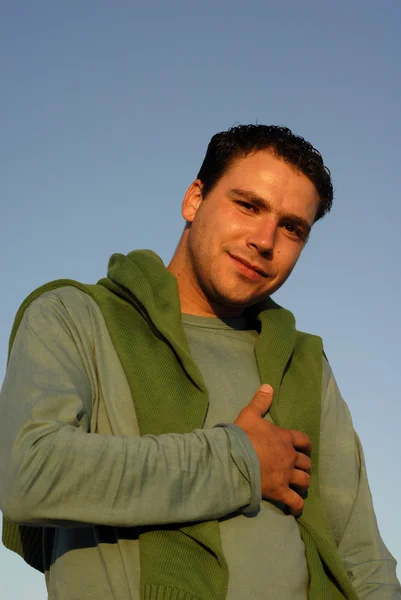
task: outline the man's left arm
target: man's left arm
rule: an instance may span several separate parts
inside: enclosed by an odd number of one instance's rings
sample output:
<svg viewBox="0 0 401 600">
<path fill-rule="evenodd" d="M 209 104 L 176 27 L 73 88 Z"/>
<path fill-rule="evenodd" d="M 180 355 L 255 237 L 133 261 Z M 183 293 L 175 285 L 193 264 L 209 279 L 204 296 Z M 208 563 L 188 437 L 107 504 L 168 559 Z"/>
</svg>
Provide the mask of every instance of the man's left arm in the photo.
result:
<svg viewBox="0 0 401 600">
<path fill-rule="evenodd" d="M 322 500 L 327 513 L 343 564 L 358 595 L 361 600 L 401 600 L 401 588 L 396 576 L 396 562 L 382 541 L 377 524 L 368 483 L 362 448 L 353 428 L 352 420 L 347 406 L 342 398 L 329 365 L 324 359 L 322 410 L 319 461 L 319 476 Z"/>
</svg>

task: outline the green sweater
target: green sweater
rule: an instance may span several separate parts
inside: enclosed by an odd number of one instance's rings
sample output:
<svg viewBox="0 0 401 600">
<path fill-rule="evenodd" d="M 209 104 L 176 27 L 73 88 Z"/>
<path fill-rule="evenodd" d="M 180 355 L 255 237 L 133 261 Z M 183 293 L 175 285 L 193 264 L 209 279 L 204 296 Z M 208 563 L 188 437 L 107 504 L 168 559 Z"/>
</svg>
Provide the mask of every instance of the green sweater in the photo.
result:
<svg viewBox="0 0 401 600">
<path fill-rule="evenodd" d="M 199 371 L 191 358 L 182 328 L 175 280 L 154 257 L 146 253 L 132 253 L 126 257 L 117 256 L 111 261 L 108 280 L 103 280 L 100 286 L 84 286 L 71 282 L 56 282 L 52 288 L 73 284 L 89 293 L 99 304 L 108 325 L 113 341 L 125 370 L 135 404 L 141 434 L 185 433 L 203 425 L 207 408 L 207 392 Z M 314 449 L 318 454 L 319 439 L 322 344 L 319 339 L 296 332 L 292 315 L 270 301 L 256 311 L 261 330 L 256 349 L 256 355 L 262 380 L 271 383 L 276 391 L 272 414 L 276 423 L 285 427 L 305 430 L 311 438 Z M 141 558 L 142 598 L 179 598 L 225 598 L 227 568 L 222 554 L 217 522 L 208 522 L 174 529 L 160 529 L 143 533 L 141 541 Z M 299 522 L 305 544 L 310 576 L 310 598 L 356 598 L 342 565 L 320 501 L 317 469 L 313 470 L 310 491 L 302 517 Z M 34 298 L 51 287 L 44 287 L 23 306 L 20 315 Z M 149 327 L 155 335 L 149 336 Z M 130 342 L 136 339 L 135 348 Z"/>
</svg>

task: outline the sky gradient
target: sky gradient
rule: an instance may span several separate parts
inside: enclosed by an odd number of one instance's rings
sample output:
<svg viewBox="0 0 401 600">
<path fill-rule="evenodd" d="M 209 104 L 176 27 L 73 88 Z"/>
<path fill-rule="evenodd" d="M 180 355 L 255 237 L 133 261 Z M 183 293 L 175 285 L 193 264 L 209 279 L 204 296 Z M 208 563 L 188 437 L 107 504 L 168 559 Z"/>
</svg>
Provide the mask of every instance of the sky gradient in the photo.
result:
<svg viewBox="0 0 401 600">
<path fill-rule="evenodd" d="M 186 188 L 195 178 L 211 135 L 239 123 L 284 124 L 313 143 L 321 151 L 336 185 L 333 212 L 316 225 L 297 268 L 275 299 L 295 313 L 299 329 L 322 335 L 327 354 L 363 444 L 374 503 L 383 538 L 396 559 L 401 559 L 401 525 L 395 509 L 401 490 L 399 475 L 400 437 L 399 350 L 401 290 L 399 260 L 400 255 L 401 69 L 401 5 L 397 0 L 343 2 L 316 1 L 300 2 L 177 1 L 140 3 L 126 0 L 52 2 L 48 0 L 3 1 L 0 8 L 1 122 L 0 153 L 0 247 L 1 251 L 0 378 L 4 375 L 9 332 L 17 308 L 28 293 L 46 281 L 66 277 L 92 283 L 104 275 L 110 254 L 151 247 L 167 262 L 171 257 L 183 227 L 180 206 Z M 0 598 L 40 600 L 46 596 L 43 578 L 10 553 L 0 549 Z"/>
</svg>

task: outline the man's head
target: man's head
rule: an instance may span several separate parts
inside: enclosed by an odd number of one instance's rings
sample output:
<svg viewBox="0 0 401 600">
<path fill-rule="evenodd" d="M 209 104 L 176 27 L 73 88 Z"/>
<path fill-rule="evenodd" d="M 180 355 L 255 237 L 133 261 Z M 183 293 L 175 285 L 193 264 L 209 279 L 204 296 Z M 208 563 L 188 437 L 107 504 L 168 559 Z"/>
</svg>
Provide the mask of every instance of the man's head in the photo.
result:
<svg viewBox="0 0 401 600">
<path fill-rule="evenodd" d="M 182 207 L 182 213 L 187 225 L 169 268 L 177 278 L 183 312 L 202 315 L 234 316 L 242 314 L 245 308 L 262 300 L 278 289 L 286 280 L 295 265 L 306 242 L 312 225 L 330 209 L 333 195 L 329 171 L 324 166 L 320 154 L 307 142 L 285 128 L 249 125 L 238 127 L 215 135 L 210 143 L 198 177 L 187 190 Z"/>
<path fill-rule="evenodd" d="M 320 202 L 315 221 L 319 220 L 331 209 L 333 198 L 333 188 L 329 169 L 324 164 L 321 154 L 308 142 L 303 138 L 292 133 L 289 128 L 269 125 L 240 125 L 214 135 L 211 139 L 203 162 L 197 177 L 202 183 L 202 193 L 205 198 L 235 159 L 261 151 L 270 149 L 275 155 L 308 177 L 315 186 L 320 198 Z"/>
</svg>

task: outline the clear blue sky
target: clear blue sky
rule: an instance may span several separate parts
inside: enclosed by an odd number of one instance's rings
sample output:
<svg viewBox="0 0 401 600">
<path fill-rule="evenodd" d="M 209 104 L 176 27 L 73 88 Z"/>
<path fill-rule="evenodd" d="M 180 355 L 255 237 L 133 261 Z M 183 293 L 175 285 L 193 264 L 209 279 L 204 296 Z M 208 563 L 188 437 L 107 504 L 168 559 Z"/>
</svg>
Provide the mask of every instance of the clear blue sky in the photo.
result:
<svg viewBox="0 0 401 600">
<path fill-rule="evenodd" d="M 397 559 L 401 559 L 401 529 L 398 507 L 401 491 L 399 459 L 401 453 L 399 372 L 401 327 L 400 241 L 401 87 L 401 4 L 396 0 L 276 2 L 221 0 L 187 1 L 79 0 L 56 2 L 49 0 L 3 0 L 0 9 L 0 165 L 0 249 L 1 253 L 0 378 L 4 374 L 9 331 L 18 305 L 32 289 L 51 279 L 69 277 L 91 283 L 104 275 L 110 254 L 149 246 L 169 261 L 183 226 L 179 207 L 186 188 L 195 177 L 211 135 L 236 123 L 285 124 L 317 145 L 332 171 L 336 192 L 334 211 L 315 227 L 298 268 L 275 299 L 295 312 L 299 328 L 322 335 L 328 356 L 364 446 L 375 507 L 383 538 Z M 0 550 L 0 597 L 37 600 L 46 597 L 42 578 L 11 553 Z"/>
</svg>

